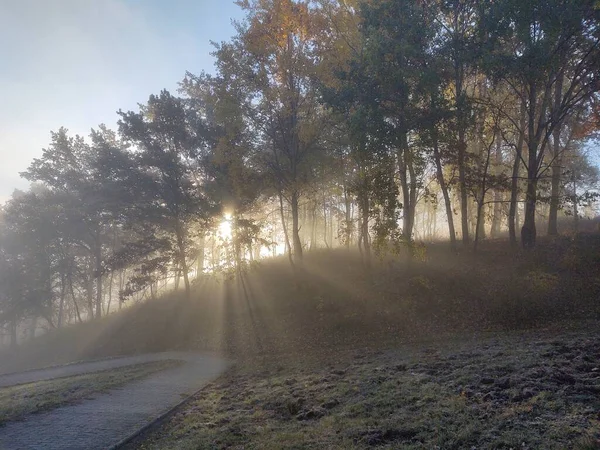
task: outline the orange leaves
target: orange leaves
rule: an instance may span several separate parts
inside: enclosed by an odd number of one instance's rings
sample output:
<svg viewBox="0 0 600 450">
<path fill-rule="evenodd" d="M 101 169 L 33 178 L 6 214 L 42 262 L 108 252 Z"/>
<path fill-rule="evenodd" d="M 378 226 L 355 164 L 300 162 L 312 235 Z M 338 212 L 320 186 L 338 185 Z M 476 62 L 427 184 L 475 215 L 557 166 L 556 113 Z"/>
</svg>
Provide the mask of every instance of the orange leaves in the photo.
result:
<svg viewBox="0 0 600 450">
<path fill-rule="evenodd" d="M 573 136 L 575 140 L 584 139 L 592 134 L 600 131 L 600 101 L 596 98 L 592 96 L 592 100 L 589 113 L 586 118 L 576 125 L 574 131 Z"/>
</svg>

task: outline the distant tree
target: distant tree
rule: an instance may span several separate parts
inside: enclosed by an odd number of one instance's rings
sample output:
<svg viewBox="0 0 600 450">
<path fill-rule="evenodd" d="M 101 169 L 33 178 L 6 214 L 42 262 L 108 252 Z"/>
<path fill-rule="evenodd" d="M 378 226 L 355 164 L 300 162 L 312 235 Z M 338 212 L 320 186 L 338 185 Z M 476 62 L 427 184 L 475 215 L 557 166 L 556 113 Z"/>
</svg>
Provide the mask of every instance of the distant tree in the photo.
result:
<svg viewBox="0 0 600 450">
<path fill-rule="evenodd" d="M 593 0 L 569 0 L 535 1 L 504 0 L 488 4 L 483 10 L 480 33 L 485 36 L 486 66 L 491 77 L 507 82 L 525 106 L 526 129 L 521 129 L 527 147 L 527 185 L 524 222 L 522 230 L 522 243 L 525 248 L 535 247 L 536 237 L 535 215 L 538 196 L 538 184 L 549 142 L 553 135 L 559 138 L 561 125 L 570 112 L 600 88 L 600 35 L 597 30 L 600 13 Z M 521 128 L 521 124 L 514 120 L 514 127 Z"/>
<path fill-rule="evenodd" d="M 383 144 L 389 146 L 395 150 L 402 196 L 403 222 L 402 232 L 405 239 L 411 242 L 414 223 L 415 210 L 424 170 L 425 160 L 412 141 L 419 126 L 420 105 L 418 101 L 417 88 L 425 69 L 431 41 L 435 35 L 435 11 L 420 3 L 409 0 L 389 0 L 370 4 L 362 5 L 363 24 L 362 29 L 365 41 L 364 66 L 367 76 L 372 79 L 372 101 L 377 102 L 381 120 L 379 127 Z"/>
<path fill-rule="evenodd" d="M 214 210 L 211 200 L 204 195 L 202 181 L 198 176 L 198 162 L 207 149 L 206 131 L 204 121 L 196 111 L 186 106 L 186 102 L 164 90 L 157 96 L 151 95 L 147 104 L 140 107 L 140 112 L 120 112 L 119 130 L 123 139 L 135 147 L 134 159 L 137 167 L 133 187 L 137 199 L 133 217 L 142 224 L 137 230 L 144 237 L 153 234 L 160 238 L 151 240 L 161 248 L 156 250 L 157 255 L 163 255 L 167 248 L 171 251 L 176 270 L 182 274 L 186 293 L 190 295 L 189 265 L 197 255 L 192 226 L 194 222 L 202 224 L 210 218 Z M 156 252 L 150 248 L 146 254 Z"/>
<path fill-rule="evenodd" d="M 458 169 L 458 188 L 461 216 L 462 243 L 466 246 L 470 241 L 468 219 L 468 189 L 467 183 L 468 147 L 467 142 L 469 130 L 474 126 L 473 120 L 471 96 L 469 92 L 470 81 L 478 70 L 478 62 L 479 46 L 477 32 L 475 25 L 479 19 L 479 8 L 477 0 L 441 0 L 435 3 L 439 9 L 437 17 L 437 22 L 440 26 L 438 35 L 436 37 L 439 55 L 446 64 L 450 80 L 448 97 L 453 106 L 453 130 L 455 134 L 453 141 L 455 149 L 455 162 Z"/>
<path fill-rule="evenodd" d="M 55 301 L 58 296 L 55 287 L 59 280 L 61 262 L 59 249 L 60 239 L 59 231 L 55 228 L 54 215 L 57 211 L 49 201 L 50 193 L 43 190 L 25 193 L 16 191 L 11 200 L 4 207 L 0 229 L 0 322 L 9 323 L 13 335 L 11 341 L 16 342 L 15 329 L 20 321 L 26 318 L 36 319 L 41 316 L 46 319 L 48 325 L 53 328 L 56 326 L 56 309 L 62 305 L 56 305 Z"/>
<path fill-rule="evenodd" d="M 115 199 L 124 198 L 114 194 L 108 197 L 104 188 L 110 186 L 110 180 L 99 169 L 99 158 L 103 150 L 95 144 L 91 146 L 80 136 L 70 137 L 66 129 L 62 128 L 52 135 L 51 145 L 43 151 L 42 157 L 35 159 L 27 170 L 22 175 L 28 180 L 41 183 L 53 193 L 53 199 L 59 206 L 62 233 L 65 241 L 84 254 L 86 261 L 81 263 L 87 266 L 87 276 L 90 281 L 87 290 L 91 316 L 101 317 L 102 312 L 103 290 L 103 277 L 106 273 L 107 245 L 110 229 L 115 219 Z M 92 134 L 97 142 L 101 135 L 111 134 L 104 126 Z M 91 283 L 95 279 L 96 284 L 94 301 L 94 289 Z"/>
<path fill-rule="evenodd" d="M 277 0 L 246 0 L 237 3 L 247 12 L 246 22 L 237 24 L 237 34 L 231 42 L 218 45 L 216 52 L 218 73 L 229 86 L 228 90 L 244 94 L 240 98 L 247 124 L 255 134 L 254 141 L 260 151 L 258 159 L 269 176 L 278 195 L 290 205 L 292 218 L 291 235 L 294 256 L 298 262 L 302 260 L 303 249 L 300 234 L 300 199 L 307 185 L 313 181 L 311 167 L 317 163 L 320 148 L 319 143 L 324 128 L 327 124 L 325 113 L 317 101 L 318 93 L 314 81 L 317 74 L 318 53 L 316 44 L 321 32 L 319 18 L 310 1 Z"/>
<path fill-rule="evenodd" d="M 252 131 L 247 125 L 239 96 L 240 92 L 235 90 L 222 76 L 209 76 L 205 74 L 198 76 L 188 74 L 181 84 L 181 90 L 192 102 L 193 106 L 204 118 L 207 130 L 207 136 L 212 142 L 210 151 L 203 154 L 200 163 L 206 191 L 221 206 L 223 214 L 227 214 L 231 219 L 233 252 L 235 265 L 240 268 L 243 253 L 255 244 L 260 245 L 266 243 L 259 239 L 256 222 L 253 217 L 259 198 L 265 199 L 265 175 L 261 173 L 255 161 L 256 149 Z"/>
<path fill-rule="evenodd" d="M 562 179 L 563 199 L 562 206 L 567 214 L 572 216 L 575 231 L 579 230 L 579 222 L 581 218 L 581 207 L 592 207 L 600 196 L 600 172 L 597 166 L 593 165 L 590 160 L 589 155 L 582 149 L 581 142 L 573 143 L 573 148 L 569 155 L 564 158 L 564 162 Z"/>
</svg>

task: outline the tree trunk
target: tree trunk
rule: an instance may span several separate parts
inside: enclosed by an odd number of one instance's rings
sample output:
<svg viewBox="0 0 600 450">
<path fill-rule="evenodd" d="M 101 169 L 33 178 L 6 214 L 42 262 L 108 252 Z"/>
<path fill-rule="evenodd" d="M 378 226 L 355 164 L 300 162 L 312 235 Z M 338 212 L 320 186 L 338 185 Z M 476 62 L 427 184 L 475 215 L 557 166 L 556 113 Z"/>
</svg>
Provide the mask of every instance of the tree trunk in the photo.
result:
<svg viewBox="0 0 600 450">
<path fill-rule="evenodd" d="M 96 310 L 95 317 L 99 319 L 102 315 L 102 299 L 103 301 L 102 292 L 102 248 L 99 231 L 96 236 L 95 255 L 95 264 L 96 286 Z"/>
<path fill-rule="evenodd" d="M 497 189 L 494 192 L 494 204 L 493 209 L 492 222 L 490 232 L 490 238 L 494 239 L 499 237 L 502 223 L 501 224 L 502 207 L 503 195 L 501 190 Z"/>
<path fill-rule="evenodd" d="M 331 247 L 335 246 L 334 245 L 334 218 L 333 211 L 334 210 L 330 209 L 329 218 L 329 228 L 330 232 L 329 237 L 329 242 L 331 243 Z"/>
<path fill-rule="evenodd" d="M 517 243 L 516 231 L 518 227 L 518 199 L 519 177 L 525 132 L 526 112 L 526 105 L 524 100 L 521 104 L 518 142 L 516 143 L 515 154 L 515 158 L 513 163 L 511 185 L 511 191 L 508 222 L 510 243 L 512 247 L 516 247 Z"/>
<path fill-rule="evenodd" d="M 466 111 L 464 87 L 464 69 L 462 63 L 458 57 L 454 61 L 454 70 L 455 92 L 457 116 L 458 133 L 457 154 L 457 161 L 459 176 L 459 190 L 461 214 L 461 221 L 462 241 L 465 246 L 469 244 L 469 227 L 468 204 L 468 195 L 466 183 L 466 152 L 467 148 L 466 137 Z M 456 10 L 454 17 L 454 24 L 455 30 L 458 29 L 459 21 L 459 14 Z"/>
<path fill-rule="evenodd" d="M 197 271 L 196 278 L 200 277 L 203 273 L 204 268 L 205 250 L 205 236 L 201 237 L 200 247 L 198 252 L 197 261 Z"/>
<path fill-rule="evenodd" d="M 17 344 L 18 337 L 17 334 L 17 319 L 13 318 L 10 323 L 9 325 L 10 331 L 10 347 L 12 348 L 16 348 Z"/>
<path fill-rule="evenodd" d="M 112 300 L 113 284 L 114 278 L 114 270 L 111 272 L 109 284 L 108 301 L 106 312 L 106 316 L 110 313 L 110 309 Z"/>
<path fill-rule="evenodd" d="M 468 208 L 468 201 L 466 183 L 465 157 L 466 149 L 466 143 L 464 140 L 464 131 L 460 130 L 459 133 L 458 156 L 459 180 L 460 201 L 461 207 L 461 217 L 462 241 L 465 246 L 469 244 L 469 231 Z"/>
<path fill-rule="evenodd" d="M 482 206 L 480 211 L 476 211 L 475 226 L 476 233 L 478 234 L 480 240 L 486 240 L 485 220 L 485 216 L 483 213 L 485 206 Z M 481 202 L 485 203 L 485 193 L 482 197 Z M 478 205 L 476 209 L 480 209 Z"/>
<path fill-rule="evenodd" d="M 408 136 L 406 132 L 401 132 L 400 139 L 400 147 L 398 152 L 399 172 L 399 176 L 402 190 L 403 202 L 403 234 L 408 243 L 412 241 L 416 201 L 416 177 L 411 153 L 408 144 Z"/>
<path fill-rule="evenodd" d="M 295 190 L 291 196 L 292 229 L 293 248 L 294 258 L 295 262 L 298 263 L 302 261 L 303 255 L 302 245 L 299 233 L 300 229 L 299 224 L 299 198 L 298 194 Z"/>
<path fill-rule="evenodd" d="M 345 230 L 344 228 L 345 234 L 345 245 L 347 250 L 351 249 L 350 248 L 352 235 L 352 229 L 351 206 L 351 199 L 348 192 L 348 189 L 344 185 L 344 192 L 345 214 Z"/>
<path fill-rule="evenodd" d="M 35 338 L 35 334 L 37 327 L 38 318 L 37 317 L 33 317 L 31 321 L 29 332 L 29 338 L 30 340 L 34 338 Z"/>
<path fill-rule="evenodd" d="M 285 241 L 286 252 L 291 265 L 294 265 L 291 251 L 291 247 L 285 218 L 283 201 L 283 197 L 281 193 L 279 193 L 279 198 L 280 212 Z"/>
<path fill-rule="evenodd" d="M 88 310 L 92 320 L 95 316 L 94 305 L 94 296 L 93 271 L 91 267 L 91 261 L 88 270 L 88 278 L 86 281 L 86 293 Z"/>
<path fill-rule="evenodd" d="M 311 251 L 317 248 L 317 234 L 318 216 L 317 212 L 318 206 L 318 202 L 315 195 L 315 199 L 312 203 L 311 214 L 311 224 L 310 243 L 310 247 L 309 247 Z"/>
<path fill-rule="evenodd" d="M 367 213 L 363 214 L 362 221 L 362 231 L 361 236 L 362 234 L 363 247 L 364 255 L 367 266 L 370 267 L 371 263 L 371 254 L 369 234 L 369 225 L 368 210 Z"/>
<path fill-rule="evenodd" d="M 521 225 L 521 220 L 522 218 L 521 209 L 525 210 L 524 209 L 524 207 L 522 209 L 519 201 L 518 198 L 516 204 L 517 204 L 515 214 L 515 223 L 516 229 L 520 229 Z"/>
<path fill-rule="evenodd" d="M 66 292 L 66 275 L 63 273 L 61 273 L 60 294 L 59 308 L 58 315 L 57 324 L 57 328 L 61 329 L 63 322 L 64 308 L 64 304 Z"/>
<path fill-rule="evenodd" d="M 254 247 L 253 252 L 254 250 L 254 260 L 258 260 L 260 259 L 261 247 L 262 247 L 260 243 L 257 243 Z"/>
<path fill-rule="evenodd" d="M 176 236 L 178 248 L 178 255 L 179 269 L 182 271 L 186 296 L 190 300 L 191 292 L 189 278 L 189 269 L 186 258 L 186 250 L 185 246 L 184 231 L 181 222 L 177 218 L 176 229 Z"/>
<path fill-rule="evenodd" d="M 536 121 L 537 99 L 538 93 L 536 84 L 531 83 L 529 87 L 528 116 L 528 137 L 527 141 L 528 151 L 527 186 L 525 208 L 525 214 L 523 226 L 521 231 L 522 245 L 524 249 L 531 249 L 535 247 L 536 243 L 536 226 L 535 221 L 537 201 L 538 168 L 538 149 L 541 155 L 544 149 L 539 149 L 540 144 L 539 127 L 536 133 L 535 127 Z M 542 118 L 545 113 L 546 96 L 542 102 L 539 114 Z"/>
<path fill-rule="evenodd" d="M 403 227 L 402 232 L 404 236 L 410 236 L 411 230 L 409 230 L 410 225 L 409 208 L 410 200 L 410 196 L 408 184 L 408 176 L 407 167 L 404 160 L 404 155 L 400 151 L 399 158 L 400 164 L 399 171 L 399 175 L 401 186 L 403 202 Z"/>
<path fill-rule="evenodd" d="M 120 270 L 119 271 L 119 281 L 118 279 L 119 287 L 119 312 L 122 308 L 123 300 L 122 301 L 121 295 L 120 295 L 123 289 L 124 285 L 124 270 L 122 269 Z"/>
<path fill-rule="evenodd" d="M 175 280 L 174 285 L 175 290 L 178 290 L 180 285 L 181 275 L 181 270 L 178 264 L 176 266 Z"/>
<path fill-rule="evenodd" d="M 183 254 L 181 265 L 181 268 L 183 276 L 184 284 L 186 295 L 189 299 L 191 292 L 189 277 L 189 269 L 186 261 L 185 260 L 185 249 L 182 250 Z"/>
<path fill-rule="evenodd" d="M 234 257 L 236 272 L 240 277 L 242 273 L 243 250 L 239 237 L 238 239 L 238 230 L 237 226 L 238 222 L 238 216 L 234 215 L 232 219 L 233 223 L 233 235 L 232 237 L 234 245 Z"/>
<path fill-rule="evenodd" d="M 433 142 L 434 161 L 435 163 L 437 180 L 443 195 L 448 225 L 451 247 L 454 252 L 456 249 L 456 234 L 454 224 L 454 216 L 451 202 L 446 182 L 444 178 L 443 170 L 437 136 L 437 131 L 434 131 Z"/>
<path fill-rule="evenodd" d="M 573 205 L 574 227 L 574 231 L 577 232 L 579 231 L 579 219 L 578 204 L 577 185 L 575 180 L 574 179 L 573 186 Z"/>
<path fill-rule="evenodd" d="M 69 273 L 68 277 L 70 292 L 73 303 L 79 323 L 82 323 L 82 320 L 79 308 L 76 299 L 73 286 L 72 278 L 72 274 Z"/>
<path fill-rule="evenodd" d="M 561 129 L 561 124 L 557 123 L 553 132 L 553 141 L 551 187 L 551 194 L 548 227 L 548 235 L 558 235 L 558 212 L 560 200 L 560 185 L 562 170 L 562 162 L 560 145 Z M 557 79 L 555 88 L 554 111 L 560 111 L 563 98 L 563 92 L 564 72 L 561 71 Z"/>
<path fill-rule="evenodd" d="M 478 198 L 477 193 L 474 194 L 476 206 L 475 209 L 474 234 L 476 234 L 479 241 L 486 239 L 485 220 L 484 212 L 486 203 L 485 199 L 487 192 L 487 181 L 491 152 L 491 148 L 485 145 L 484 138 L 485 118 L 480 116 L 477 121 L 476 129 L 477 137 L 476 148 L 477 156 L 479 161 L 478 168 L 481 175 L 481 188 L 480 197 Z M 478 81 L 477 85 L 480 98 L 486 98 L 487 90 L 484 84 Z M 485 158 L 482 158 L 484 152 L 486 153 Z M 496 132 L 493 137 L 496 138 Z"/>
<path fill-rule="evenodd" d="M 530 163 L 529 173 L 528 175 L 526 196 L 525 209 L 525 216 L 523 226 L 521 230 L 521 235 L 522 245 L 524 249 L 532 249 L 536 243 L 536 226 L 535 221 L 537 197 L 537 174 L 530 172 L 536 171 L 534 166 Z"/>
<path fill-rule="evenodd" d="M 487 154 L 482 169 L 482 176 L 480 189 L 481 191 L 479 198 L 477 198 L 477 205 L 476 222 L 474 246 L 474 250 L 476 253 L 480 239 L 485 239 L 484 219 L 482 213 L 486 203 L 485 199 L 488 187 L 487 185 L 489 168 L 491 156 L 491 149 L 492 144 L 487 149 Z M 499 133 L 496 133 L 494 138 L 498 140 L 498 152 L 499 150 L 499 144 L 500 140 Z M 481 142 L 483 145 L 483 136 L 481 136 Z"/>
<path fill-rule="evenodd" d="M 493 208 L 492 223 L 490 231 L 490 238 L 496 238 L 500 235 L 503 192 L 497 187 L 494 191 L 494 201 Z M 495 155 L 495 173 L 497 174 L 501 171 L 502 159 L 501 140 L 499 135 L 497 138 L 497 143 Z"/>
<path fill-rule="evenodd" d="M 412 238 L 415 221 L 416 208 L 417 204 L 417 180 L 412 151 L 407 146 L 408 156 L 408 166 L 410 178 L 409 187 L 410 187 L 409 200 L 410 198 L 409 210 L 409 214 L 408 233 L 409 241 L 412 242 Z"/>
<path fill-rule="evenodd" d="M 554 236 L 558 234 L 558 212 L 560 200 L 560 185 L 562 172 L 561 163 L 561 158 L 557 156 L 555 159 L 551 169 L 551 193 L 548 226 L 548 235 Z"/>
<path fill-rule="evenodd" d="M 324 195 L 323 202 L 323 210 L 324 220 L 323 235 L 324 243 L 326 248 L 329 248 L 328 239 L 327 240 L 328 230 L 327 211 L 325 197 Z"/>
<path fill-rule="evenodd" d="M 432 239 L 433 240 L 437 239 L 437 208 L 434 208 L 433 215 L 433 220 Z M 454 245 L 454 249 L 456 247 L 455 243 Z M 452 213 L 452 211 L 449 212 Z"/>
<path fill-rule="evenodd" d="M 515 248 L 517 244 L 517 210 L 519 198 L 519 169 L 521 165 L 521 160 L 518 149 L 513 164 L 512 179 L 510 183 L 510 205 L 508 211 L 508 236 L 510 240 L 510 245 Z M 522 142 L 522 138 L 518 139 Z"/>
<path fill-rule="evenodd" d="M 366 191 L 366 187 L 363 186 L 364 191 L 359 198 L 359 207 L 361 226 L 360 225 L 359 247 L 360 249 L 362 243 L 363 260 L 368 269 L 371 265 L 371 253 L 369 235 L 369 199 Z"/>
</svg>

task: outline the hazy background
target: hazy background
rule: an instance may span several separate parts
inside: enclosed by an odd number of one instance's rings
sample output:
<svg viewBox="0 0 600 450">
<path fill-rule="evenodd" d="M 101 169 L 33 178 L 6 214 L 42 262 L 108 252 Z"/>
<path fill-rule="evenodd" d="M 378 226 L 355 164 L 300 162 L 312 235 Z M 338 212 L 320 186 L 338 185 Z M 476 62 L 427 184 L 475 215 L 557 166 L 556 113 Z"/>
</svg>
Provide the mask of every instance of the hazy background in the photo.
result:
<svg viewBox="0 0 600 450">
<path fill-rule="evenodd" d="M 211 42 L 229 39 L 235 33 L 230 20 L 242 18 L 241 10 L 230 0 L 0 0 L 0 80 L 0 203 L 6 200 L 15 188 L 26 188 L 29 183 L 18 176 L 50 141 L 50 131 L 65 126 L 74 133 L 86 135 L 101 122 L 114 127 L 117 118 L 116 111 L 136 108 L 137 102 L 145 102 L 149 95 L 165 88 L 174 91 L 187 70 L 197 73 L 203 70 L 212 71 Z"/>
</svg>

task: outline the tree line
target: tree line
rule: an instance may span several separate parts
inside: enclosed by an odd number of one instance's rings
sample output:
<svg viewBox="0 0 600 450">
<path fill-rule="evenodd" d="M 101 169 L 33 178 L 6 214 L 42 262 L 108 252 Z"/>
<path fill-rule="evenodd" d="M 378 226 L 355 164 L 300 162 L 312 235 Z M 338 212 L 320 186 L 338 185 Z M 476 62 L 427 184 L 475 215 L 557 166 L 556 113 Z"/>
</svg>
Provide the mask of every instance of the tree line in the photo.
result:
<svg viewBox="0 0 600 450">
<path fill-rule="evenodd" d="M 533 249 L 540 225 L 551 235 L 558 233 L 559 215 L 570 214 L 577 222 L 581 209 L 595 200 L 598 172 L 586 152 L 586 143 L 596 136 L 600 119 L 600 8 L 595 0 L 502 0 L 491 2 L 472 0 L 243 0 L 236 3 L 247 13 L 230 42 L 215 43 L 215 73 L 186 74 L 176 95 L 165 90 L 153 96 L 136 111 L 120 111 L 117 131 L 101 125 L 85 137 L 70 134 L 65 127 L 52 133 L 49 145 L 21 175 L 33 184 L 27 192 L 16 191 L 0 212 L 0 319 L 15 343 L 18 326 L 28 320 L 53 328 L 106 315 L 128 299 L 152 296 L 168 285 L 183 286 L 189 297 L 193 277 L 221 267 L 237 269 L 263 256 L 285 251 L 292 265 L 301 265 L 304 250 L 322 246 L 358 246 L 368 266 L 372 253 L 412 248 L 416 235 L 434 237 L 440 210 L 451 248 L 477 245 L 487 234 L 497 237 L 506 229 L 511 244 Z M 545 210 L 545 221 L 540 221 L 539 208 Z"/>
</svg>

